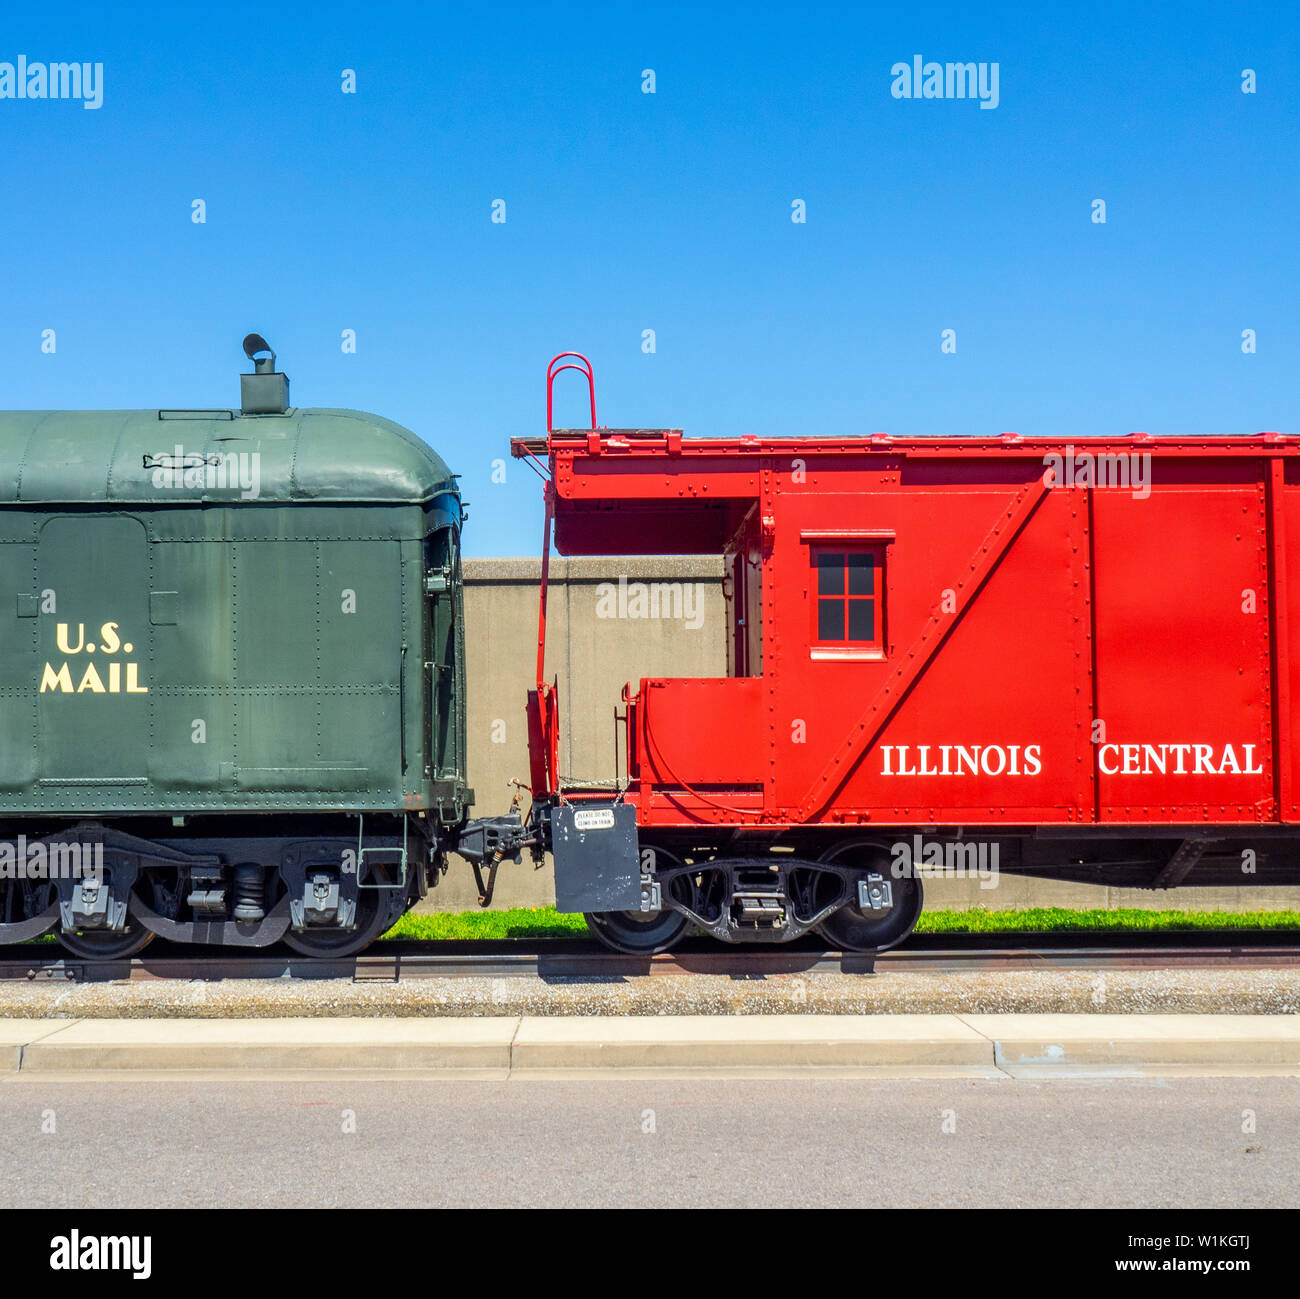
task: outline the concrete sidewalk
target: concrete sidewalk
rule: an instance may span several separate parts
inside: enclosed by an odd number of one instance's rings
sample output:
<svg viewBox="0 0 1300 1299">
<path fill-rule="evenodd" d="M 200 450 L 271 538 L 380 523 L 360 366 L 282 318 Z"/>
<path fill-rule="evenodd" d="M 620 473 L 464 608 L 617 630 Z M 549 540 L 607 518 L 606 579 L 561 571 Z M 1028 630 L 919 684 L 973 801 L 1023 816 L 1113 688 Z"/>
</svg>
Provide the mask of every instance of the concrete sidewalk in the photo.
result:
<svg viewBox="0 0 1300 1299">
<path fill-rule="evenodd" d="M 8 1080 L 86 1073 L 128 1077 L 146 1073 L 343 1071 L 368 1074 L 410 1073 L 502 1077 L 624 1071 L 631 1074 L 829 1070 L 887 1072 L 909 1076 L 958 1073 L 970 1076 L 1057 1077 L 1066 1072 L 1128 1072 L 1166 1069 L 1217 1072 L 1258 1071 L 1300 1075 L 1300 1016 L 1206 1015 L 902 1015 L 756 1016 L 389 1018 L 0 1020 L 0 1070 Z"/>
</svg>

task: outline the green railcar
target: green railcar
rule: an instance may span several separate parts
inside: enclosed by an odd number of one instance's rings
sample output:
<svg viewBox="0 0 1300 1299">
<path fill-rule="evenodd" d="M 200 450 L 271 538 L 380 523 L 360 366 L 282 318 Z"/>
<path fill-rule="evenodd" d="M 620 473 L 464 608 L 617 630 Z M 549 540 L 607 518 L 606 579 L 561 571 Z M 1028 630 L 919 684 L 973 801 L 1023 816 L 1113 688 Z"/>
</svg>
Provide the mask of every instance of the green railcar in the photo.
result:
<svg viewBox="0 0 1300 1299">
<path fill-rule="evenodd" d="M 285 940 L 304 952 L 341 954 L 361 948 L 425 892 L 458 846 L 478 863 L 501 827 L 467 820 L 463 611 L 459 542 L 463 511 L 455 477 L 426 443 L 387 419 L 351 411 L 294 408 L 262 339 L 245 340 L 258 371 L 244 377 L 241 409 L 0 413 L 0 943 L 56 928 L 68 946 L 85 956 L 122 956 L 153 936 L 246 946 Z"/>
</svg>

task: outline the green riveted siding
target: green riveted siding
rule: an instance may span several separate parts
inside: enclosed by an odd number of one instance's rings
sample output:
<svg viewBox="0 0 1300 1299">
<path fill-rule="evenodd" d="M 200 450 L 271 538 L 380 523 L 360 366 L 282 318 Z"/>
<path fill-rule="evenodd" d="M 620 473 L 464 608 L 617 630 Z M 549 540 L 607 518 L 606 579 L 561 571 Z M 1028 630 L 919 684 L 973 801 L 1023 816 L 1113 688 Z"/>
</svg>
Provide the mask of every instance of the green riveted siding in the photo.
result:
<svg viewBox="0 0 1300 1299">
<path fill-rule="evenodd" d="M 459 566 L 460 501 L 454 478 L 436 455 L 404 428 L 355 412 L 293 410 L 283 416 L 244 417 L 231 412 L 0 413 L 0 814 L 70 814 L 277 810 L 419 810 L 456 821 L 465 809 L 463 613 Z M 216 454 L 257 456 L 257 492 L 242 483 L 168 482 L 157 462 L 201 465 Z M 432 569 L 451 574 L 449 590 L 430 596 L 425 575 Z"/>
</svg>

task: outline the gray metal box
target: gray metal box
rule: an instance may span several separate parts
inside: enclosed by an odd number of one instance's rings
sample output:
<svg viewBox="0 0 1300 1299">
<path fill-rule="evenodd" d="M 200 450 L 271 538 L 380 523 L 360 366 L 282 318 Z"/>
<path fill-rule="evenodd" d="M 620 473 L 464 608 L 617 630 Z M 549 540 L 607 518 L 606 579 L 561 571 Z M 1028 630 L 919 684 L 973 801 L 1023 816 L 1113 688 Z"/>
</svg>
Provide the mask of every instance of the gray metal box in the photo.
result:
<svg viewBox="0 0 1300 1299">
<path fill-rule="evenodd" d="M 570 913 L 639 910 L 641 903 L 640 869 L 635 809 L 628 803 L 607 804 L 586 803 L 556 807 L 552 817 L 552 849 L 554 860 L 557 911 Z"/>
<path fill-rule="evenodd" d="M 281 414 L 287 412 L 289 404 L 289 384 L 287 376 L 282 372 L 241 374 L 241 406 L 243 414 Z"/>
</svg>

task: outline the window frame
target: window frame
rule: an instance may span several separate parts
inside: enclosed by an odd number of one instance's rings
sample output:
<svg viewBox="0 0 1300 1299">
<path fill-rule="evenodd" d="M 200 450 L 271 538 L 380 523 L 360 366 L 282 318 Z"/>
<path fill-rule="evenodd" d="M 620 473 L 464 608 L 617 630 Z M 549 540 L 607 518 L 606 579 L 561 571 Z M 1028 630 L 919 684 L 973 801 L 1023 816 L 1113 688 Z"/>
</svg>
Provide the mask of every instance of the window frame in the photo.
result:
<svg viewBox="0 0 1300 1299">
<path fill-rule="evenodd" d="M 834 533 L 805 533 L 800 537 L 808 546 L 807 570 L 809 575 L 808 596 L 809 655 L 815 660 L 878 661 L 887 657 L 887 548 L 893 534 Z M 825 640 L 821 639 L 819 617 L 821 599 L 837 597 L 821 595 L 819 556 L 832 554 L 843 556 L 844 591 L 839 597 L 844 607 L 846 640 Z M 871 640 L 847 640 L 849 603 L 855 598 L 871 604 L 873 612 L 873 635 Z M 848 589 L 849 557 L 855 555 L 871 556 L 874 573 L 872 594 L 855 597 Z"/>
</svg>

